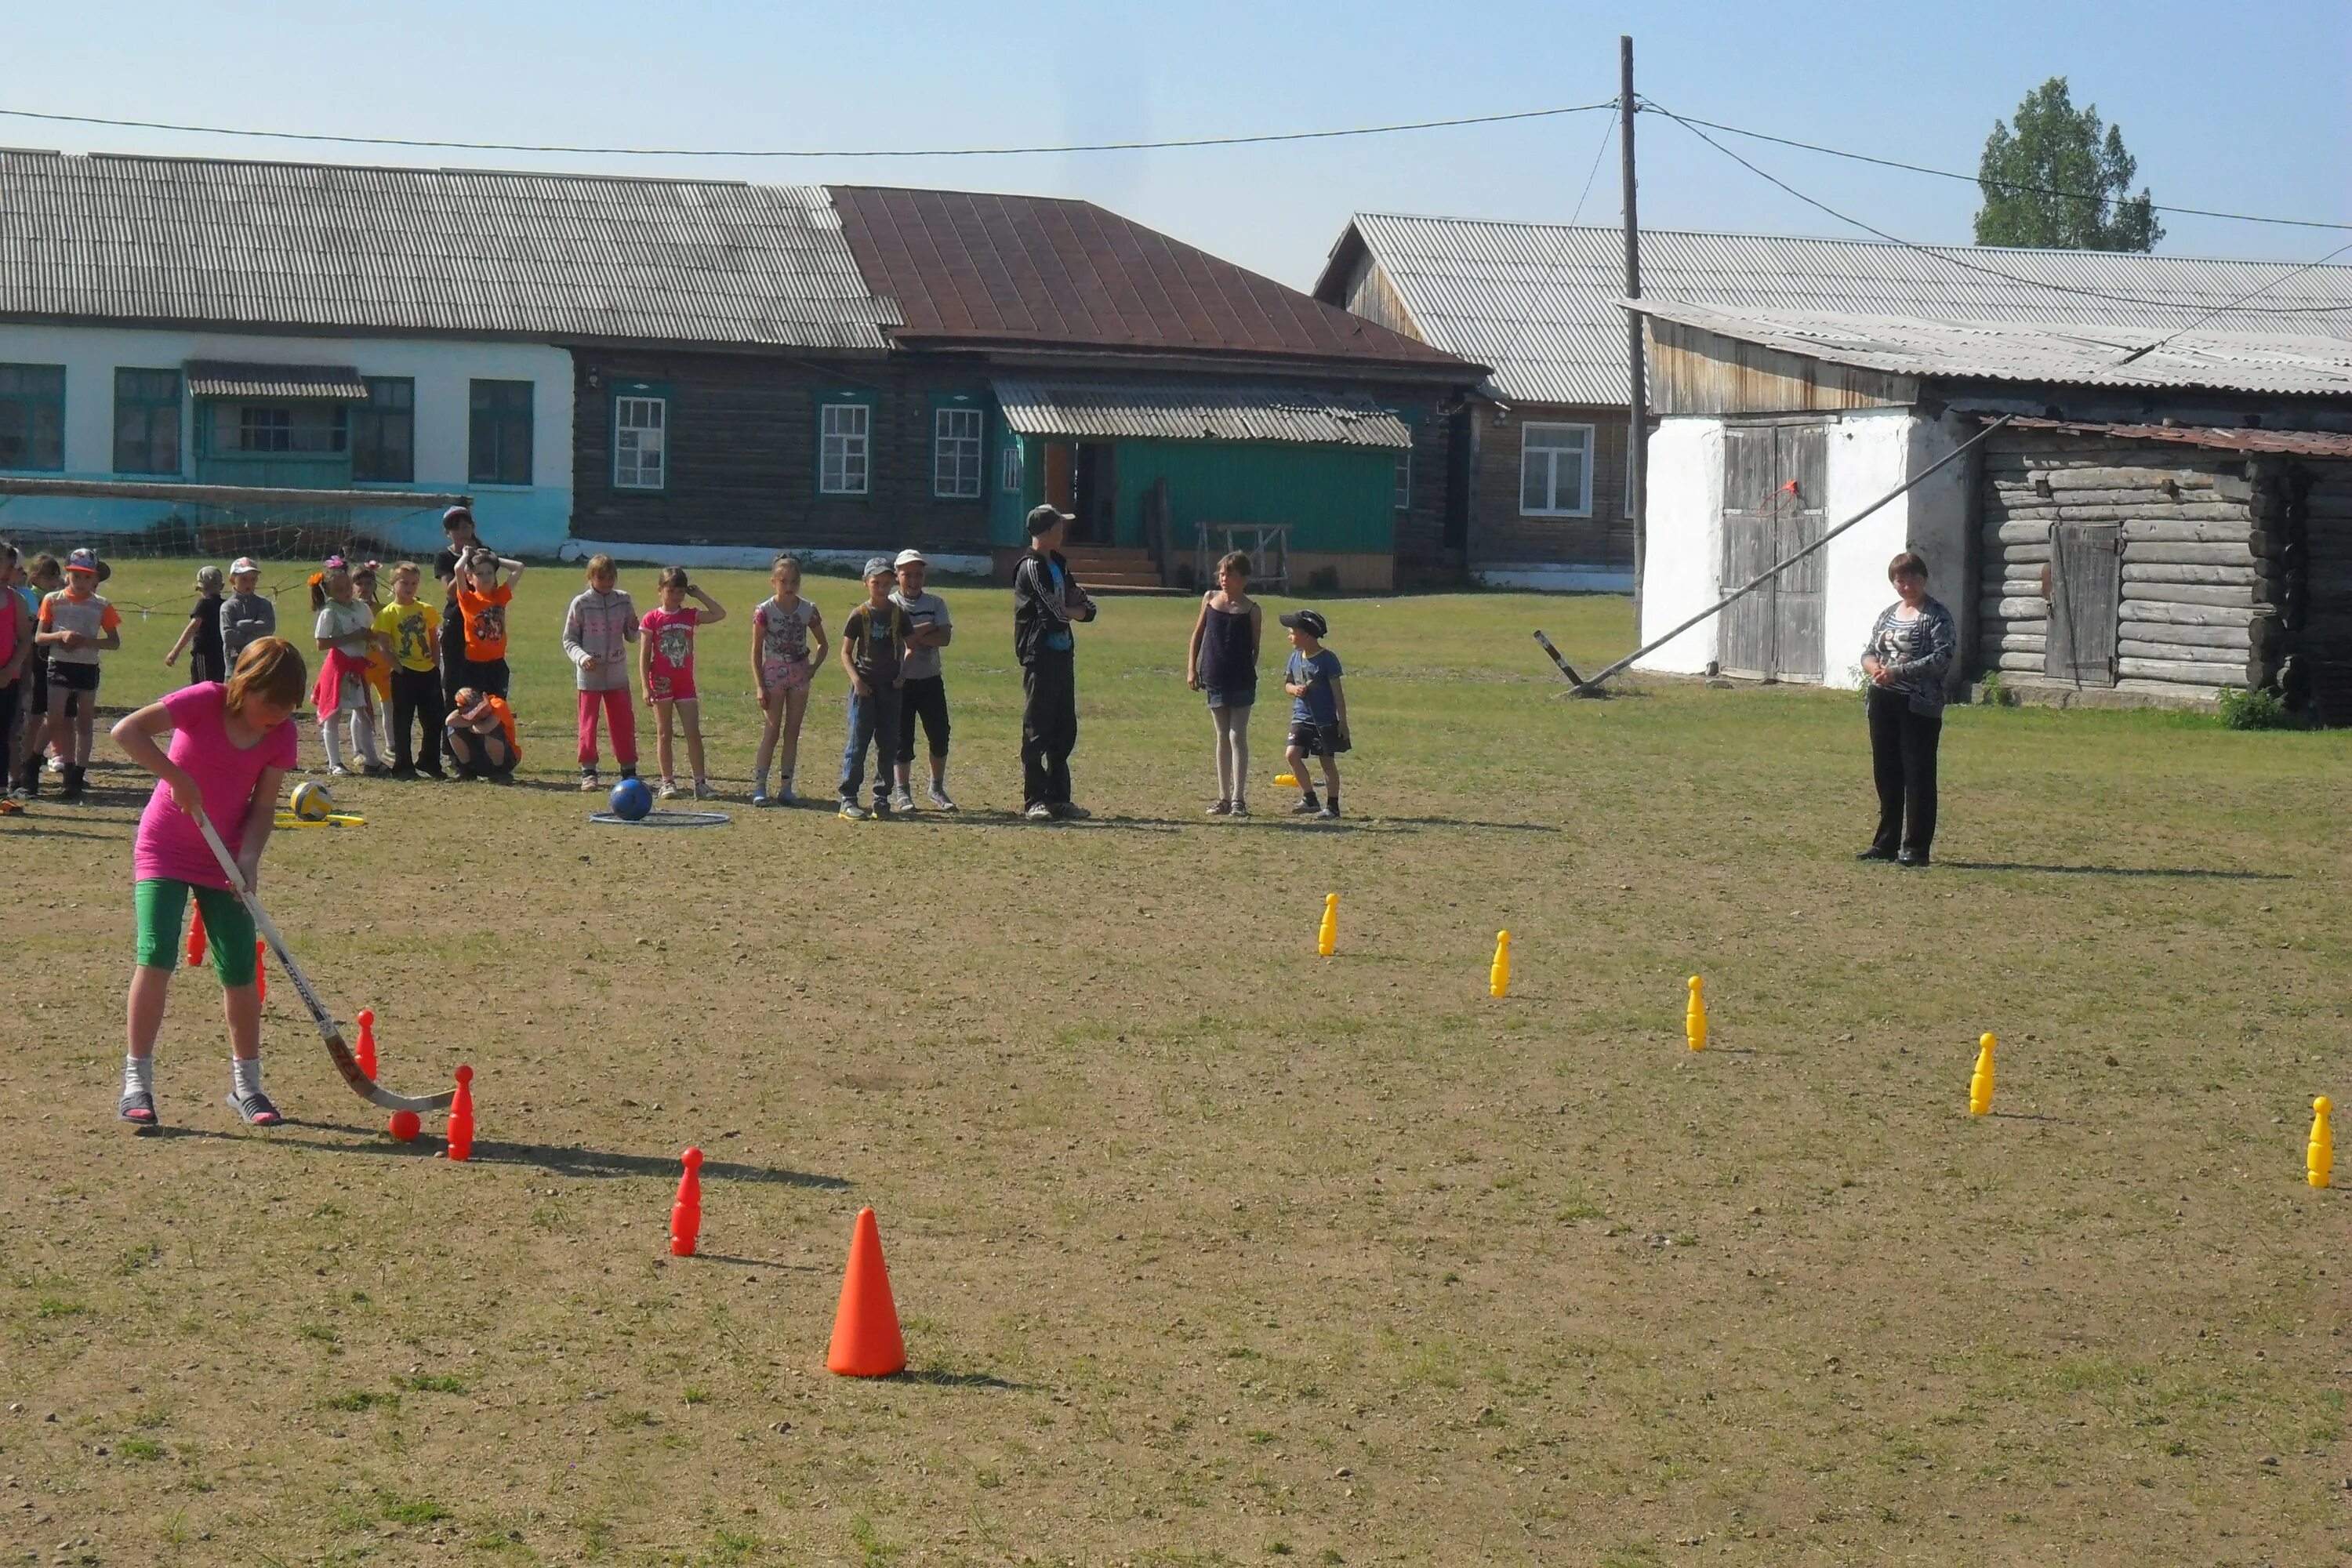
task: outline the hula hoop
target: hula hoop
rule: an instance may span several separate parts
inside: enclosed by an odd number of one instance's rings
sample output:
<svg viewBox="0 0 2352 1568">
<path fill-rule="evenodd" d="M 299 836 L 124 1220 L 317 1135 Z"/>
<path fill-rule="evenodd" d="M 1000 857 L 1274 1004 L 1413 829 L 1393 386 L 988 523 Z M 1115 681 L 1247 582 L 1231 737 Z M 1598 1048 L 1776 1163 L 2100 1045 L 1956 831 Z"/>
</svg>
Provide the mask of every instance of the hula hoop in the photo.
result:
<svg viewBox="0 0 2352 1568">
<path fill-rule="evenodd" d="M 728 814 L 719 812 L 654 810 L 636 819 L 629 819 L 609 812 L 593 813 L 588 819 L 593 824 L 630 827 L 703 827 L 728 824 L 731 820 Z"/>
</svg>

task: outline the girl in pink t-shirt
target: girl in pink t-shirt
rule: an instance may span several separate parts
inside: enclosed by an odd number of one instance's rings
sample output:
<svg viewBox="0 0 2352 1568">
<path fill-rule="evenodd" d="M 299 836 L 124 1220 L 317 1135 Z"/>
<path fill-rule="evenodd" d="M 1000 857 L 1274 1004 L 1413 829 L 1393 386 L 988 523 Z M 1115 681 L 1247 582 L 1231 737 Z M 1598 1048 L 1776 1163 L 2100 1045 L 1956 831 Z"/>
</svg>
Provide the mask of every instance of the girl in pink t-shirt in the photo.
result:
<svg viewBox="0 0 2352 1568">
<path fill-rule="evenodd" d="M 120 721 L 111 734 L 126 754 L 160 780 L 137 826 L 133 866 L 138 948 L 127 1001 L 128 1052 L 118 1112 L 123 1120 L 146 1128 L 158 1122 L 152 1090 L 152 1053 L 179 953 L 182 920 L 192 892 L 205 925 L 232 1044 L 232 1088 L 227 1101 L 249 1125 L 276 1126 L 283 1120 L 260 1088 L 260 1005 L 256 981 L 255 922 L 191 816 L 202 810 L 232 853 L 247 889 L 253 888 L 274 820 L 276 797 L 284 776 L 297 763 L 297 731 L 289 721 L 303 700 L 308 673 L 301 654 L 285 639 L 263 637 L 246 646 L 227 682 L 187 686 Z M 168 755 L 155 741 L 166 730 L 173 733 Z"/>
<path fill-rule="evenodd" d="M 722 622 L 727 613 L 709 595 L 691 585 L 684 567 L 667 568 L 657 579 L 661 606 L 642 616 L 638 662 L 646 699 L 658 716 L 657 752 L 661 778 L 659 795 L 666 800 L 677 795 L 673 764 L 674 716 L 685 728 L 696 797 L 712 799 L 717 793 L 708 782 L 694 673 L 694 643 L 696 628 Z M 688 607 L 684 601 L 690 595 L 699 602 L 700 608 Z"/>
</svg>

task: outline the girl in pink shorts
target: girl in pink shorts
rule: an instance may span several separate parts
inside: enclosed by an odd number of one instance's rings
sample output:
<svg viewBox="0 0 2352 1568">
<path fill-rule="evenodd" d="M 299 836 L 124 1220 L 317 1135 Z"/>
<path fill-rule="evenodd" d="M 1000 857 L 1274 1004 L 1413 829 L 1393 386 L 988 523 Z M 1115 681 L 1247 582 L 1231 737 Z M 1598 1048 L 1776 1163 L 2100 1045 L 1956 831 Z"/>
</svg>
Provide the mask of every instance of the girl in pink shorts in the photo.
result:
<svg viewBox="0 0 2352 1568">
<path fill-rule="evenodd" d="M 793 784 L 799 740 L 812 678 L 824 662 L 828 647 L 818 606 L 800 596 L 801 565 L 795 556 L 778 555 L 772 570 L 772 596 L 756 608 L 751 658 L 765 720 L 756 760 L 752 805 L 794 804 Z M 768 795 L 769 769 L 782 736 L 781 786 L 775 797 Z"/>
<path fill-rule="evenodd" d="M 727 613 L 712 597 L 690 584 L 684 567 L 667 569 L 658 579 L 661 606 L 642 617 L 639 648 L 640 674 L 646 698 L 658 717 L 657 752 L 661 775 L 659 796 L 667 800 L 677 795 L 673 764 L 674 716 L 684 724 L 696 798 L 709 799 L 717 795 L 707 777 L 694 671 L 694 642 L 697 627 L 722 622 Z M 699 609 L 685 604 L 689 595 L 699 603 Z"/>
</svg>

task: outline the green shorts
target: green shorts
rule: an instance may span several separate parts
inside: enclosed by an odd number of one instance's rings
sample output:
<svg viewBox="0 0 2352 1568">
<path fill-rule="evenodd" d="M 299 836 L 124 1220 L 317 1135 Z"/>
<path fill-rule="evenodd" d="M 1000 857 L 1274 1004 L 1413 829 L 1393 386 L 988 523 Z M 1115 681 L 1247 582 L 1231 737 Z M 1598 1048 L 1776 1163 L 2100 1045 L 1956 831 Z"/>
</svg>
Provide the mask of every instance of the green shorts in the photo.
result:
<svg viewBox="0 0 2352 1568">
<path fill-rule="evenodd" d="M 209 960 L 225 989 L 250 985 L 256 981 L 256 924 L 240 897 L 232 890 L 200 887 L 175 879 L 150 879 L 134 883 L 134 901 L 137 918 L 136 962 L 142 966 L 171 970 L 181 964 L 182 925 L 189 893 L 194 892 L 205 930 Z"/>
</svg>

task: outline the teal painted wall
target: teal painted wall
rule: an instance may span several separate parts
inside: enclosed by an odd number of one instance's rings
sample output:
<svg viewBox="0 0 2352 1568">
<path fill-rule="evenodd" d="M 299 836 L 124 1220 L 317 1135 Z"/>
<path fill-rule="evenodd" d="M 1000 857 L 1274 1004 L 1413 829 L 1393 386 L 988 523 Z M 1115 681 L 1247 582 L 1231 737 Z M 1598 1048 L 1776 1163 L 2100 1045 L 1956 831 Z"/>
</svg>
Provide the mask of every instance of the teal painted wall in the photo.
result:
<svg viewBox="0 0 2352 1568">
<path fill-rule="evenodd" d="M 1193 549 L 1202 522 L 1289 523 L 1291 549 L 1303 552 L 1391 553 L 1394 544 L 1394 490 L 1397 453 L 1380 449 L 1265 442 L 1137 441 L 1117 442 L 1118 531 L 1120 545 L 1144 545 L 1144 497 L 1160 477 L 1171 483 L 1171 545 L 1180 554 Z"/>
</svg>

